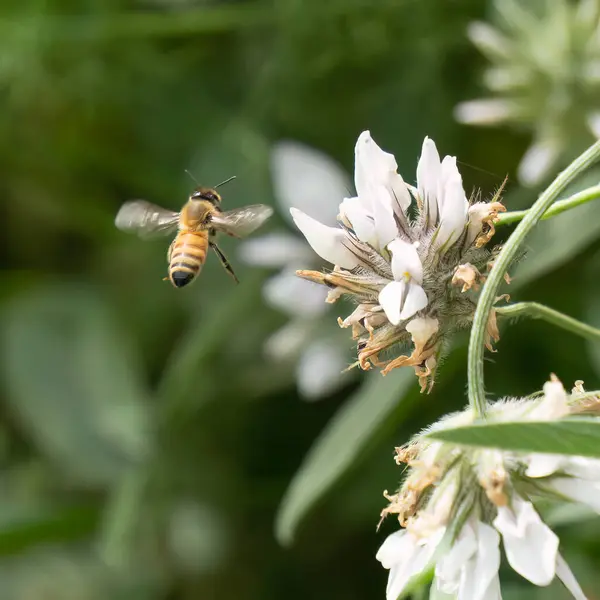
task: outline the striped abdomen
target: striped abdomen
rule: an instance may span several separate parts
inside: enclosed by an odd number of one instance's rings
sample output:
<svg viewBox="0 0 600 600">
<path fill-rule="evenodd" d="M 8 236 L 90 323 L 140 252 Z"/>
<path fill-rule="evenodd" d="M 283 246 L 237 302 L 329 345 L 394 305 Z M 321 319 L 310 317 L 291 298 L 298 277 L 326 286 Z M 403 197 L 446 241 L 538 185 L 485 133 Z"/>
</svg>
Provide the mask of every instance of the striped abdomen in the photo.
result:
<svg viewBox="0 0 600 600">
<path fill-rule="evenodd" d="M 182 287 L 190 283 L 199 273 L 205 261 L 209 245 L 209 232 L 205 230 L 195 231 L 196 232 L 185 231 L 181 231 L 174 240 L 170 250 L 169 261 L 169 278 L 172 284 L 176 287 Z"/>
</svg>

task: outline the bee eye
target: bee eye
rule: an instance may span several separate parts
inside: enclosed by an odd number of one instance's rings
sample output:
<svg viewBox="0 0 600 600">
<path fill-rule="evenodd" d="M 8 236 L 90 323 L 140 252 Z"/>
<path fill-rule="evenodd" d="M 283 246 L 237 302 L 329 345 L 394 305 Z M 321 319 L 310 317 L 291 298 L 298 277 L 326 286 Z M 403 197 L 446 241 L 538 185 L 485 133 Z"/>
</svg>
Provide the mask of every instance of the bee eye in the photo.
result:
<svg viewBox="0 0 600 600">
<path fill-rule="evenodd" d="M 202 195 L 204 199 L 212 202 L 215 203 L 219 201 L 219 198 L 214 193 L 210 192 L 206 192 Z"/>
</svg>

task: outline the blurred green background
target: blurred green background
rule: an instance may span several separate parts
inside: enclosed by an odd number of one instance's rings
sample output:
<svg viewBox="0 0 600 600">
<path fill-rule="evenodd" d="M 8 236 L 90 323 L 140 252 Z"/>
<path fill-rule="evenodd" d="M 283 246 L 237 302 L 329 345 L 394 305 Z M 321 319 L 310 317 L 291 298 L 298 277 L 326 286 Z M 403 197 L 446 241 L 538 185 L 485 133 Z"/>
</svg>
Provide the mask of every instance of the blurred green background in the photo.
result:
<svg viewBox="0 0 600 600">
<path fill-rule="evenodd" d="M 479 187 L 488 198 L 509 174 L 505 203 L 510 210 L 529 207 L 542 187 L 520 186 L 517 168 L 537 126 L 534 121 L 485 129 L 458 124 L 452 113 L 457 103 L 486 95 L 482 75 L 487 62 L 465 33 L 472 20 L 495 20 L 493 4 L 474 0 L 203 0 L 35 0 L 25 3 L 7 1 L 0 8 L 0 111 L 1 205 L 4 230 L 1 302 L 2 396 L 0 428 L 0 598 L 26 600 L 121 598 L 173 600 L 353 599 L 384 598 L 387 573 L 374 558 L 377 548 L 396 525 L 390 520 L 376 533 L 383 489 L 394 490 L 401 476 L 392 451 L 422 426 L 465 404 L 466 338 L 461 336 L 441 369 L 432 395 L 420 395 L 410 368 L 389 375 L 357 373 L 320 402 L 307 403 L 297 391 L 294 363 L 266 357 L 262 345 L 289 318 L 263 301 L 262 286 L 276 270 L 247 266 L 234 239 L 222 242 L 242 282 L 236 287 L 212 255 L 195 285 L 177 291 L 165 282 L 167 241 L 144 242 L 115 230 L 113 219 L 122 201 L 138 196 L 176 210 L 194 186 L 185 169 L 209 186 L 236 174 L 223 191 L 227 208 L 264 201 L 279 211 L 260 232 L 292 230 L 276 204 L 269 161 L 273 145 L 283 140 L 299 141 L 336 159 L 351 177 L 355 138 L 364 129 L 397 158 L 400 172 L 412 184 L 423 136 L 433 136 L 442 154 L 458 155 L 467 192 Z M 596 203 L 542 224 L 528 241 L 529 253 L 509 290 L 514 300 L 535 300 L 600 326 L 600 209 Z M 555 371 L 568 389 L 579 378 L 591 389 L 599 388 L 600 349 L 539 321 L 502 326 L 498 353 L 487 357 L 486 383 L 491 398 L 532 393 Z M 600 523 L 568 511 L 555 521 L 566 557 L 592 599 L 600 553 Z M 506 569 L 505 598 L 565 598 L 558 585 L 536 590 Z M 566 110 L 578 111 L 577 65 L 568 74 Z M 566 160 L 592 142 L 563 130 Z M 598 173 L 590 172 L 573 190 L 598 182 Z M 349 312 L 336 305 L 329 320 Z"/>
</svg>

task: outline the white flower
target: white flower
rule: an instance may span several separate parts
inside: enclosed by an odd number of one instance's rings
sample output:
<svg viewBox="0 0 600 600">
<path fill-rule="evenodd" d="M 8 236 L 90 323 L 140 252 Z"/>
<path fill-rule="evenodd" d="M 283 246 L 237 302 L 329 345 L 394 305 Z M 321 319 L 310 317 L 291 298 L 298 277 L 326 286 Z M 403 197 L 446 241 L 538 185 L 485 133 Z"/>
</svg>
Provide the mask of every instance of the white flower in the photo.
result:
<svg viewBox="0 0 600 600">
<path fill-rule="evenodd" d="M 585 146 L 600 135 L 600 123 L 597 98 L 600 92 L 600 46 L 597 42 L 600 32 L 600 4 L 595 0 L 580 0 L 576 2 L 561 0 L 536 4 L 523 0 L 495 0 L 495 9 L 499 24 L 498 29 L 482 22 L 471 23 L 468 29 L 469 38 L 490 61 L 491 65 L 484 74 L 484 83 L 495 96 L 461 103 L 456 108 L 455 115 L 458 121 L 468 124 L 488 126 L 509 123 L 520 129 L 524 126 L 533 132 L 533 141 L 523 157 L 518 170 L 519 179 L 526 185 L 536 185 L 546 177 L 561 159 Z"/>
<path fill-rule="evenodd" d="M 366 130 L 358 138 L 355 149 L 355 174 L 356 196 L 343 199 L 339 205 L 338 226 L 322 223 L 296 207 L 289 208 L 293 220 L 317 254 L 335 266 L 330 274 L 303 269 L 297 272 L 301 277 L 330 287 L 327 302 L 335 302 L 342 294 L 352 297 L 359 306 L 350 317 L 339 321 L 342 327 L 352 326 L 353 336 L 358 346 L 358 365 L 364 369 L 381 365 L 383 374 L 398 366 L 413 366 L 418 376 L 423 390 L 432 383 L 442 337 L 470 324 L 476 304 L 464 285 L 462 292 L 453 285 L 453 276 L 462 263 L 484 271 L 494 255 L 483 248 L 493 233 L 493 224 L 503 206 L 498 202 L 476 204 L 471 212 L 454 156 L 446 156 L 441 160 L 433 139 L 425 138 L 417 168 L 417 186 L 410 186 L 397 172 L 397 164 L 393 156 L 381 149 Z M 428 344 L 416 345 L 409 355 L 402 354 L 386 362 L 379 361 L 378 354 L 389 346 L 410 344 L 413 331 L 411 322 L 422 319 L 429 323 Z M 452 315 L 444 321 L 438 318 L 438 314 Z M 408 211 L 414 199 L 416 211 Z"/>
<path fill-rule="evenodd" d="M 409 580 L 420 573 L 431 563 L 435 563 L 434 585 L 439 592 L 452 595 L 458 600 L 499 600 L 501 596 L 498 574 L 501 542 L 508 563 L 514 571 L 537 586 L 548 586 L 557 576 L 576 600 L 585 600 L 585 596 L 573 574 L 559 552 L 559 538 L 542 520 L 527 495 L 534 489 L 537 497 L 546 493 L 551 499 L 560 496 L 589 505 L 600 514 L 600 460 L 567 456 L 555 456 L 539 478 L 528 469 L 539 456 L 491 449 L 471 449 L 433 440 L 421 434 L 404 447 L 397 448 L 396 462 L 409 464 L 406 477 L 397 494 L 387 497 L 391 503 L 382 512 L 382 517 L 396 513 L 404 530 L 393 534 L 386 540 L 376 556 L 389 571 L 387 599 L 391 600 L 404 591 Z M 581 395 L 569 396 L 554 376 L 544 387 L 544 396 L 533 399 L 501 401 L 489 406 L 487 419 L 501 421 L 559 419 L 578 411 L 585 405 Z M 472 413 L 470 409 L 443 419 L 423 433 L 474 422 Z"/>
<path fill-rule="evenodd" d="M 498 513 L 493 523 L 502 536 L 508 562 L 512 568 L 535 585 L 544 586 L 548 585 L 554 577 L 559 542 L 558 538 L 548 526 L 544 524 L 530 502 L 525 502 L 515 494 L 512 499 L 512 507 L 502 506 L 498 507 Z"/>
<path fill-rule="evenodd" d="M 386 593 L 387 600 L 396 600 L 412 577 L 420 573 L 427 566 L 444 534 L 444 528 L 440 528 L 432 536 L 425 538 L 418 538 L 406 530 L 395 532 L 388 537 L 380 548 L 376 557 L 386 569 L 390 569 Z"/>
<path fill-rule="evenodd" d="M 388 249 L 392 255 L 391 264 L 394 281 L 387 284 L 379 294 L 378 299 L 389 320 L 394 325 L 398 325 L 402 321 L 410 318 L 417 312 L 427 306 L 428 299 L 421 285 L 423 280 L 423 268 L 416 249 L 415 245 L 397 237 L 389 244 Z"/>
<path fill-rule="evenodd" d="M 480 521 L 472 520 L 463 527 L 456 541 L 447 554 L 436 564 L 434 584 L 440 591 L 449 594 L 455 594 L 458 600 L 489 600 L 501 598 L 498 571 L 500 564 L 499 534 L 494 528 Z"/>
<path fill-rule="evenodd" d="M 298 278 L 295 274 L 298 268 L 315 262 L 317 258 L 306 242 L 297 235 L 281 231 L 245 241 L 240 247 L 240 255 L 245 262 L 258 266 L 281 269 L 279 273 L 271 277 L 264 286 L 263 294 L 267 303 L 289 316 L 290 321 L 267 340 L 265 350 L 272 360 L 295 362 L 298 389 L 305 399 L 318 399 L 332 392 L 347 380 L 341 375 L 349 360 L 343 344 L 327 333 L 323 319 L 330 306 L 325 303 L 326 291 L 315 283 Z M 329 156 L 295 142 L 287 141 L 276 144 L 273 149 L 271 167 L 275 196 L 284 217 L 288 219 L 290 206 L 301 206 L 308 214 L 318 213 L 326 223 L 335 224 L 339 200 L 347 191 L 350 184 L 343 170 Z"/>
</svg>

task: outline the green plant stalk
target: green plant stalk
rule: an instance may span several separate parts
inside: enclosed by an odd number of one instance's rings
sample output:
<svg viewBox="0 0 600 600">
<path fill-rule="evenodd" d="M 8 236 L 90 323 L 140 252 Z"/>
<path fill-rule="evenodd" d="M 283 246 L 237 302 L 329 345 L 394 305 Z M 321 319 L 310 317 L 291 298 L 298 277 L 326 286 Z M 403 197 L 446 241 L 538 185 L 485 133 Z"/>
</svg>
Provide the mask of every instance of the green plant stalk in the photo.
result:
<svg viewBox="0 0 600 600">
<path fill-rule="evenodd" d="M 541 220 L 545 220 L 558 215 L 571 209 L 600 197 L 600 184 L 586 189 L 575 194 L 565 199 L 557 201 L 550 206 L 546 212 L 542 215 Z M 494 225 L 499 226 L 515 223 L 520 221 L 528 214 L 528 210 L 514 211 L 504 213 L 499 215 L 499 219 Z"/>
<path fill-rule="evenodd" d="M 475 313 L 469 343 L 468 366 L 468 399 L 476 417 L 485 418 L 486 406 L 484 379 L 484 338 L 489 316 L 496 298 L 498 289 L 511 262 L 528 234 L 550 207 L 562 190 L 600 157 L 600 140 L 588 149 L 559 174 L 549 187 L 542 193 L 515 229 L 498 255 L 481 292 Z"/>
<path fill-rule="evenodd" d="M 523 302 L 496 309 L 497 314 L 510 317 L 516 317 L 523 316 L 535 319 L 542 319 L 558 327 L 590 340 L 600 341 L 600 329 L 591 326 L 539 303 L 531 302 Z"/>
</svg>

